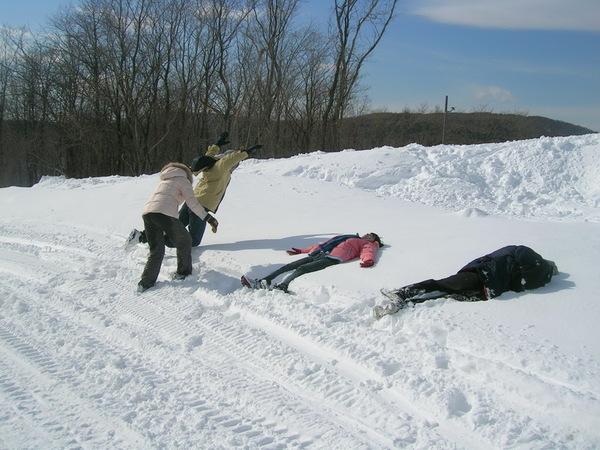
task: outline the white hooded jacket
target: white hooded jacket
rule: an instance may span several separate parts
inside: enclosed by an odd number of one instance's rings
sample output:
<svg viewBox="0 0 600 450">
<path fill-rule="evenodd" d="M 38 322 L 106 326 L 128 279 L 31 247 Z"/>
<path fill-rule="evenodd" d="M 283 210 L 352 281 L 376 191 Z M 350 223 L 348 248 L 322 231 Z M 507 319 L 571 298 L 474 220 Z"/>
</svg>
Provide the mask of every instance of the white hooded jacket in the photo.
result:
<svg viewBox="0 0 600 450">
<path fill-rule="evenodd" d="M 194 196 L 192 184 L 193 177 L 189 168 L 183 164 L 177 163 L 169 163 L 160 171 L 160 182 L 153 194 L 145 205 L 142 215 L 149 213 L 160 213 L 174 218 L 178 218 L 178 208 L 184 201 L 192 211 L 200 218 L 206 219 L 208 213 L 198 202 Z"/>
</svg>

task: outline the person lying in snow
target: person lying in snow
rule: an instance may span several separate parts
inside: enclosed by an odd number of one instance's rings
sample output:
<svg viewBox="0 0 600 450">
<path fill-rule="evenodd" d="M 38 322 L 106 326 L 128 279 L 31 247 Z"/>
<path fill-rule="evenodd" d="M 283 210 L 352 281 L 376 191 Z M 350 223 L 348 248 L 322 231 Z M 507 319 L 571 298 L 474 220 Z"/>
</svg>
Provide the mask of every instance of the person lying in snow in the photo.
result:
<svg viewBox="0 0 600 450">
<path fill-rule="evenodd" d="M 308 256 L 290 264 L 285 265 L 262 279 L 252 279 L 242 276 L 241 281 L 244 286 L 251 288 L 271 289 L 271 283 L 275 278 L 287 272 L 294 271 L 273 287 L 287 293 L 291 281 L 302 275 L 324 269 L 333 265 L 349 261 L 355 258 L 361 258 L 360 266 L 364 268 L 373 266 L 376 262 L 377 250 L 384 245 L 376 233 L 368 233 L 359 238 L 359 234 L 351 235 L 340 235 L 316 245 L 302 249 L 294 248 L 286 252 L 290 255 L 308 254 Z"/>
<path fill-rule="evenodd" d="M 519 292 L 539 288 L 550 282 L 552 276 L 558 274 L 557 265 L 552 261 L 546 260 L 529 247 L 517 245 L 511 245 L 499 249 L 487 255 L 477 258 L 466 265 L 456 274 L 443 279 L 437 280 L 430 279 L 391 291 L 384 290 L 380 291 L 392 301 L 388 304 L 376 306 L 373 310 L 374 319 L 379 319 L 385 315 L 395 313 L 411 303 L 420 303 L 433 299 L 443 297 L 450 297 L 460 301 L 484 301 L 498 296 L 507 291 Z"/>
</svg>

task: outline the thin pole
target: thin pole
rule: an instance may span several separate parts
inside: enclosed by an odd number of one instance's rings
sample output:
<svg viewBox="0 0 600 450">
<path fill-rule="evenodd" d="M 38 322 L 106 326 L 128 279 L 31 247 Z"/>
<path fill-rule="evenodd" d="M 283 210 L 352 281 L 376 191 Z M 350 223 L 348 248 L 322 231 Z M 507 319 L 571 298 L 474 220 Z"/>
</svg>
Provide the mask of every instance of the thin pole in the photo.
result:
<svg viewBox="0 0 600 450">
<path fill-rule="evenodd" d="M 443 123 L 443 127 L 442 142 L 442 146 L 445 142 L 445 137 L 446 123 L 446 119 L 448 111 L 448 96 L 445 96 L 445 105 Z"/>
</svg>

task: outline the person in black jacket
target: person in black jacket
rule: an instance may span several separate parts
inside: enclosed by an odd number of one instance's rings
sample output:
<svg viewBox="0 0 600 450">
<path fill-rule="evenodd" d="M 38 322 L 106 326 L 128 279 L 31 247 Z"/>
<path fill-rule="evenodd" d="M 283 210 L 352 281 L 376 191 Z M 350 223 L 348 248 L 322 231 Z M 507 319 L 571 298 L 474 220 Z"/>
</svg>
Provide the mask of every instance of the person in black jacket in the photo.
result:
<svg viewBox="0 0 600 450">
<path fill-rule="evenodd" d="M 378 319 L 387 314 L 392 314 L 405 307 L 410 303 L 420 303 L 433 299 L 443 297 L 450 297 L 460 301 L 482 301 L 496 297 L 507 291 L 519 292 L 539 288 L 550 282 L 552 276 L 558 274 L 557 266 L 553 261 L 547 260 L 530 248 L 525 246 L 517 245 L 510 245 L 478 258 L 470 262 L 462 268 L 454 275 L 438 280 L 430 279 L 390 291 L 384 290 L 380 291 L 391 300 L 390 304 L 383 306 L 376 306 L 373 311 L 374 318 Z"/>
</svg>

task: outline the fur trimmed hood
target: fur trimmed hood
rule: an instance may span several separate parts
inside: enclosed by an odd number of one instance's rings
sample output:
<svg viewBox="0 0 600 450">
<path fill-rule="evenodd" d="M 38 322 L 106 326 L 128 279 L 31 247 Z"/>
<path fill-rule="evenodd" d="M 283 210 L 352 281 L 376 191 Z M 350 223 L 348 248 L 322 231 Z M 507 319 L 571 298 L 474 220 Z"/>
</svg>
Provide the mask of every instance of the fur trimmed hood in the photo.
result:
<svg viewBox="0 0 600 450">
<path fill-rule="evenodd" d="M 193 175 L 189 167 L 181 163 L 172 162 L 167 164 L 161 169 L 160 178 L 163 179 L 174 178 L 172 177 L 182 176 L 186 177 L 190 183 L 193 183 Z M 182 174 L 180 170 L 184 172 Z"/>
</svg>

